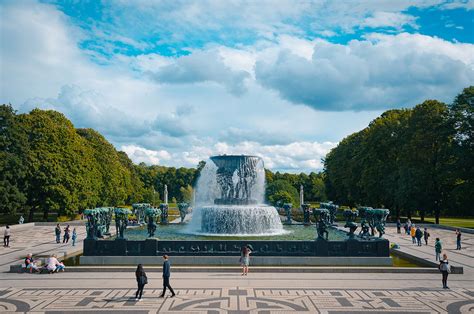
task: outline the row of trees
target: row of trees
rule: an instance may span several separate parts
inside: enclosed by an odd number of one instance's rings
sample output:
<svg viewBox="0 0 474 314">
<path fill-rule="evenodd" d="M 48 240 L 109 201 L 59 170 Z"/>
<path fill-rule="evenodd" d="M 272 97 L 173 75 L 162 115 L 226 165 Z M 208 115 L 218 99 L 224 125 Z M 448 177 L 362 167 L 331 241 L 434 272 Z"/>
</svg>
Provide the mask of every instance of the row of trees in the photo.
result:
<svg viewBox="0 0 474 314">
<path fill-rule="evenodd" d="M 0 212 L 6 214 L 27 214 L 27 221 L 32 221 L 36 213 L 40 213 L 45 221 L 52 212 L 62 216 L 73 216 L 85 209 L 103 206 L 115 206 L 143 202 L 158 204 L 163 200 L 164 185 L 167 184 L 169 200 L 192 202 L 193 188 L 205 163 L 201 161 L 196 168 L 178 168 L 141 164 L 135 165 L 124 152 L 117 151 L 102 135 L 91 129 L 76 129 L 70 121 L 61 113 L 36 109 L 27 114 L 17 114 L 10 105 L 1 105 L 0 113 Z M 267 198 L 271 203 L 282 202 L 292 202 L 295 206 L 299 205 L 299 186 L 304 185 L 306 200 L 325 200 L 324 184 L 322 174 L 283 174 L 266 170 Z"/>
<path fill-rule="evenodd" d="M 377 207 L 386 207 L 395 211 L 397 218 L 403 213 L 409 217 L 416 211 L 420 214 L 422 221 L 426 215 L 434 215 L 438 224 L 440 214 L 456 216 L 468 216 L 473 214 L 474 177 L 474 87 L 465 88 L 450 105 L 434 100 L 428 100 L 410 109 L 389 110 L 370 123 L 368 127 L 345 138 L 325 157 L 325 184 L 328 197 L 340 203 L 352 205 L 367 205 Z"/>
<path fill-rule="evenodd" d="M 46 221 L 50 212 L 71 216 L 81 209 L 109 205 L 115 205 L 139 201 L 143 198 L 144 187 L 132 162 L 125 153 L 117 151 L 103 136 L 91 129 L 75 129 L 71 122 L 60 113 L 55 111 L 45 111 L 36 109 L 27 114 L 16 114 L 10 105 L 1 105 L 0 113 L 0 212 L 10 214 L 27 212 L 28 220 L 32 221 L 35 212 L 42 212 Z"/>
<path fill-rule="evenodd" d="M 327 200 L 325 189 L 324 174 L 312 172 L 309 175 L 304 173 L 297 174 L 281 173 L 278 172 L 274 173 L 269 170 L 266 170 L 266 195 L 267 201 L 274 205 L 278 203 L 292 203 L 294 207 L 298 207 L 300 205 L 299 194 L 300 186 L 303 186 L 305 202 L 309 201 L 318 202 Z"/>
</svg>

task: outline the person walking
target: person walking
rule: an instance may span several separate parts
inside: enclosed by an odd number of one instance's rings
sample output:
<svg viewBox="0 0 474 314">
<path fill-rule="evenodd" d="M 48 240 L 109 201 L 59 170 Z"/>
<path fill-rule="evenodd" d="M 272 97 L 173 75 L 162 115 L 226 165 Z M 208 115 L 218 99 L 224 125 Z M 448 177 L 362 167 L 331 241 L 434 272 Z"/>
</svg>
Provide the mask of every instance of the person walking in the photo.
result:
<svg viewBox="0 0 474 314">
<path fill-rule="evenodd" d="M 416 244 L 416 229 L 414 224 L 413 224 L 410 231 L 410 234 L 412 238 L 412 243 L 415 244 Z"/>
<path fill-rule="evenodd" d="M 164 297 L 166 292 L 166 288 L 168 288 L 172 294 L 171 297 L 173 297 L 175 296 L 175 292 L 174 291 L 170 285 L 169 281 L 170 277 L 170 272 L 171 274 L 170 268 L 170 264 L 168 259 L 169 259 L 168 255 L 163 255 L 164 262 L 163 265 L 163 291 L 161 295 L 160 294 L 160 298 L 162 298 Z"/>
<path fill-rule="evenodd" d="M 448 276 L 451 271 L 451 267 L 449 264 L 448 257 L 447 259 L 447 254 L 443 254 L 443 258 L 444 259 L 440 260 L 439 269 L 441 271 L 442 275 L 442 280 L 443 288 L 445 289 L 449 289 L 449 287 L 447 285 L 447 280 Z"/>
<path fill-rule="evenodd" d="M 10 226 L 8 225 L 6 225 L 4 233 L 4 247 L 9 247 L 11 232 Z"/>
<path fill-rule="evenodd" d="M 77 235 L 76 228 L 73 228 L 72 237 L 71 236 L 72 242 L 72 246 L 75 246 L 76 238 L 77 240 Z"/>
<path fill-rule="evenodd" d="M 400 234 L 401 232 L 401 223 L 400 219 L 397 219 L 397 225 L 396 223 L 397 229 L 397 233 Z"/>
<path fill-rule="evenodd" d="M 440 255 L 442 251 L 442 244 L 439 238 L 436 238 L 435 245 L 435 251 L 436 257 L 436 261 L 439 261 L 440 259 Z"/>
<path fill-rule="evenodd" d="M 430 237 L 430 233 L 429 233 L 427 228 L 425 226 L 424 230 L 423 235 L 425 243 L 425 245 L 428 245 L 428 238 Z"/>
<path fill-rule="evenodd" d="M 458 229 L 456 229 L 456 241 L 457 245 L 456 250 L 461 250 L 461 231 Z"/>
<path fill-rule="evenodd" d="M 244 246 L 243 246 L 241 250 L 241 258 L 242 272 L 242 276 L 247 275 L 248 275 L 250 258 L 251 250 L 248 244 Z"/>
<path fill-rule="evenodd" d="M 409 234 L 408 230 L 409 226 L 408 228 L 408 222 L 405 222 L 404 226 L 405 234 Z"/>
<path fill-rule="evenodd" d="M 58 223 L 55 229 L 56 243 L 60 243 L 61 231 L 60 224 Z"/>
<path fill-rule="evenodd" d="M 135 301 L 141 301 L 144 287 L 147 283 L 148 285 L 148 280 L 145 272 L 143 268 L 142 264 L 138 264 L 137 268 L 135 273 L 137 282 L 138 288 L 135 295 Z"/>
<path fill-rule="evenodd" d="M 422 246 L 422 244 L 421 240 L 423 236 L 423 233 L 419 227 L 418 226 L 415 232 L 415 236 L 417 241 L 417 245 L 420 246 Z"/>
<path fill-rule="evenodd" d="M 408 236 L 410 234 L 412 226 L 412 223 L 410 219 L 408 219 L 407 224 L 408 227 L 407 232 Z"/>
<path fill-rule="evenodd" d="M 70 238 L 70 227 L 68 224 L 67 227 L 64 229 L 63 244 L 68 242 Z"/>
</svg>

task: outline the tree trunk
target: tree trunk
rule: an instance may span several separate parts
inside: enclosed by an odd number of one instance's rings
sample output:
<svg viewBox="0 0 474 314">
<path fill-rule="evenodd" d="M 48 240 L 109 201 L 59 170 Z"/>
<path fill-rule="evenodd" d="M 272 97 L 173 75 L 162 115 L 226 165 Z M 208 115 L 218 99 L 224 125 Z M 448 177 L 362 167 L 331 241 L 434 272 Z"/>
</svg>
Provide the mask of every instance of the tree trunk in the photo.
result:
<svg viewBox="0 0 474 314">
<path fill-rule="evenodd" d="M 400 210 L 397 206 L 395 209 L 396 213 L 396 218 L 397 220 L 400 219 Z"/>
<path fill-rule="evenodd" d="M 436 203 L 435 207 L 436 205 L 435 210 L 435 224 L 439 224 L 439 221 L 440 211 L 439 207 Z"/>
<path fill-rule="evenodd" d="M 48 220 L 49 211 L 46 209 L 44 209 L 43 214 L 43 219 L 46 223 Z"/>
<path fill-rule="evenodd" d="M 421 223 L 422 222 L 423 223 L 425 219 L 425 211 L 423 208 L 420 212 Z"/>
<path fill-rule="evenodd" d="M 33 206 L 31 207 L 30 208 L 28 217 L 28 221 L 29 223 L 33 222 L 35 207 Z"/>
</svg>

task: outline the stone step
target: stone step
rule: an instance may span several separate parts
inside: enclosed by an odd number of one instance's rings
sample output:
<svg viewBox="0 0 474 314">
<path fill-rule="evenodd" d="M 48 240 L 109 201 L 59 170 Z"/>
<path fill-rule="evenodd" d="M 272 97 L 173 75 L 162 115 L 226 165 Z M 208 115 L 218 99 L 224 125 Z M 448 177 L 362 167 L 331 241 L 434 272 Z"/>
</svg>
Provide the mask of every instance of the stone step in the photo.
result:
<svg viewBox="0 0 474 314">
<path fill-rule="evenodd" d="M 439 273 L 439 269 L 426 267 L 300 267 L 263 267 L 255 266 L 250 268 L 250 273 L 411 273 L 432 274 Z M 66 272 L 134 272 L 137 266 L 98 266 L 90 265 L 88 266 L 68 266 Z M 193 266 L 173 266 L 172 272 L 205 272 L 228 273 L 237 273 L 241 272 L 242 268 L 238 266 L 205 267 Z M 162 272 L 162 267 L 145 265 L 146 272 Z M 15 273 L 22 272 L 21 265 L 10 265 L 10 272 Z"/>
</svg>

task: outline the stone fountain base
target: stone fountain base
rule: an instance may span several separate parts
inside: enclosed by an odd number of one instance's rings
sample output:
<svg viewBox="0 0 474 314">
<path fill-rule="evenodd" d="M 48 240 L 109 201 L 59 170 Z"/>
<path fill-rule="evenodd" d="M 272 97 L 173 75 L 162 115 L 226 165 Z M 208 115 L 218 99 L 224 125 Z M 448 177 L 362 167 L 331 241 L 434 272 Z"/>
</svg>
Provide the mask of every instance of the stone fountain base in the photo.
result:
<svg viewBox="0 0 474 314">
<path fill-rule="evenodd" d="M 200 233 L 205 234 L 227 235 L 231 236 L 242 235 L 276 235 L 285 233 L 277 211 L 275 207 L 266 205 L 212 205 L 208 206 L 203 206 L 198 209 L 197 213 L 201 215 L 201 228 Z"/>
</svg>

